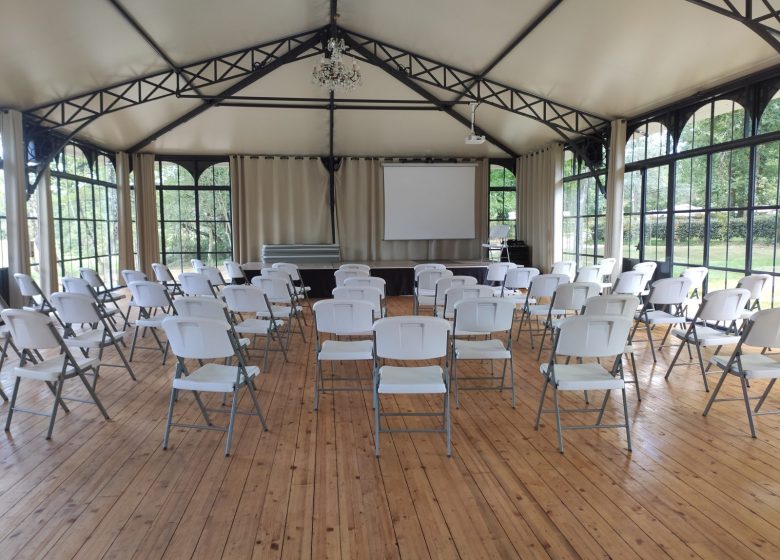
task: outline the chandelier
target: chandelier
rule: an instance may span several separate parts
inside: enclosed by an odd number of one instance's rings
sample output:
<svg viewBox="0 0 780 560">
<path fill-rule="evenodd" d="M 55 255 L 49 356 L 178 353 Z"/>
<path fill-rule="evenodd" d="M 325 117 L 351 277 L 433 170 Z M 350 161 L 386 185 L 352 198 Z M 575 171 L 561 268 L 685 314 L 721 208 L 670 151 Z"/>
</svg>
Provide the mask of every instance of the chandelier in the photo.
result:
<svg viewBox="0 0 780 560">
<path fill-rule="evenodd" d="M 344 40 L 331 37 L 327 44 L 327 50 L 323 52 L 319 62 L 314 68 L 312 74 L 312 82 L 331 91 L 339 90 L 350 91 L 361 85 L 361 75 L 357 64 L 353 59 L 350 68 L 345 65 L 343 58 L 343 52 L 345 48 Z"/>
</svg>

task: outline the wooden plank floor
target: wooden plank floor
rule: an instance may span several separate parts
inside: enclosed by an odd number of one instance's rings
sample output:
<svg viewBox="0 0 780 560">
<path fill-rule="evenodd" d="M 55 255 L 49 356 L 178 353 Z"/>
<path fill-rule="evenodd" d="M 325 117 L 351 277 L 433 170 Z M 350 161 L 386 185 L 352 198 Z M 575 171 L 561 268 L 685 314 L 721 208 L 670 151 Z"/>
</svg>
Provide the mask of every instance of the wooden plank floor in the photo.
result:
<svg viewBox="0 0 780 560">
<path fill-rule="evenodd" d="M 539 431 L 532 429 L 542 381 L 526 338 L 515 344 L 516 410 L 511 407 L 508 392 L 461 392 L 460 409 L 453 409 L 453 457 L 447 459 L 442 434 L 382 434 L 380 460 L 373 456 L 373 416 L 370 393 L 347 392 L 323 394 L 319 412 L 312 411 L 314 356 L 310 319 L 306 342 L 296 335 L 288 364 L 276 354 L 258 384 L 270 431 L 263 432 L 255 417 L 238 417 L 232 456 L 223 456 L 224 434 L 201 430 L 174 428 L 169 451 L 160 449 L 172 367 L 161 367 L 157 350 L 139 351 L 133 364 L 139 381 L 133 382 L 123 370 L 106 368 L 97 389 L 112 419 L 104 422 L 93 405 L 73 403 L 70 414 L 60 414 L 52 441 L 45 441 L 47 419 L 20 413 L 0 439 L 0 558 L 263 558 L 733 558 L 780 559 L 780 416 L 764 416 L 757 419 L 758 439 L 750 439 L 741 402 L 717 403 L 709 417 L 700 416 L 707 398 L 696 370 L 677 367 L 668 383 L 662 378 L 672 351 L 665 348 L 655 368 L 644 343 L 637 357 L 642 401 L 628 388 L 634 452 L 627 452 L 623 430 L 566 431 L 566 455 L 558 453 L 553 417 L 548 415 Z M 29 381 L 22 386 L 20 405 L 42 409 L 52 406 L 49 392 Z M 389 410 L 438 409 L 441 399 L 402 397 L 382 401 Z M 200 420 L 192 397 L 184 395 L 176 408 L 176 417 L 187 423 Z M 411 299 L 391 298 L 391 315 L 411 312 Z M 607 416 L 619 421 L 623 409 L 613 396 Z M 485 364 L 476 363 L 459 371 L 490 373 Z M 345 368 L 369 377 L 368 364 Z M 563 404 L 579 405 L 580 395 L 566 396 Z M 3 386 L 10 392 L 10 370 L 2 372 Z M 251 403 L 245 394 L 238 405 L 246 411 Z M 737 397 L 736 383 L 730 383 L 726 394 Z M 413 425 L 414 421 L 394 419 L 394 426 Z M 84 393 L 72 382 L 71 394 Z M 9 405 L 1 404 L 3 419 Z"/>
</svg>

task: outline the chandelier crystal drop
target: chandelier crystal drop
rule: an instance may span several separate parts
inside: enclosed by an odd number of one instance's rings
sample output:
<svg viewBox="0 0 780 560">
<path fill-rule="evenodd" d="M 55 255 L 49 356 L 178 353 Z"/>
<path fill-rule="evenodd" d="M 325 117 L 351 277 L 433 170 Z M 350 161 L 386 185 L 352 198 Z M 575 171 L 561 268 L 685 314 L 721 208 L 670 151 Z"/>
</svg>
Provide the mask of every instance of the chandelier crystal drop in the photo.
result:
<svg viewBox="0 0 780 560">
<path fill-rule="evenodd" d="M 328 42 L 326 51 L 322 54 L 319 62 L 314 68 L 312 74 L 312 81 L 322 87 L 332 91 L 338 90 L 349 91 L 354 89 L 361 85 L 361 74 L 357 64 L 353 59 L 350 68 L 345 64 L 343 58 L 343 53 L 345 49 L 344 39 L 338 39 L 331 37 Z"/>
</svg>

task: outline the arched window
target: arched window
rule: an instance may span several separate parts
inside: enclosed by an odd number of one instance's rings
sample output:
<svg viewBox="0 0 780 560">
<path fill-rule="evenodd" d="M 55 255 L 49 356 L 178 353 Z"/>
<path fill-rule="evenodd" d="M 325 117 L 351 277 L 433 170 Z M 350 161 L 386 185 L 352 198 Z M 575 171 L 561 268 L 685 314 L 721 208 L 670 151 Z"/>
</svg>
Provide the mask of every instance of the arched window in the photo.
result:
<svg viewBox="0 0 780 560">
<path fill-rule="evenodd" d="M 661 122 L 651 121 L 640 126 L 633 132 L 626 143 L 625 154 L 625 163 L 629 163 L 636 162 L 669 154 L 669 136 L 667 128 Z"/>
<path fill-rule="evenodd" d="M 727 99 L 722 99 L 707 104 L 699 108 L 688 120 L 682 130 L 677 146 L 677 152 L 704 147 L 737 139 L 744 138 L 746 125 L 746 113 L 743 107 L 738 102 Z"/>
<path fill-rule="evenodd" d="M 759 124 L 759 133 L 765 133 L 780 130 L 780 90 L 778 90 L 770 100 L 763 112 Z"/>
</svg>

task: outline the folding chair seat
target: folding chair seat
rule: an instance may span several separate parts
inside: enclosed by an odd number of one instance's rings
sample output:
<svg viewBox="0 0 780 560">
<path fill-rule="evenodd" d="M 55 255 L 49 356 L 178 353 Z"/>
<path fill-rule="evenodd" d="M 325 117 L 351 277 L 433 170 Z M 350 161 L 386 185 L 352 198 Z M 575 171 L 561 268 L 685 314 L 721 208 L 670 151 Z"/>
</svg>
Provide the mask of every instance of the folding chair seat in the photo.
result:
<svg viewBox="0 0 780 560">
<path fill-rule="evenodd" d="M 58 292 L 51 295 L 51 300 L 59 316 L 65 325 L 65 335 L 63 339 L 66 346 L 81 349 L 85 357 L 91 350 L 96 349 L 101 363 L 99 367 L 95 368 L 95 378 L 92 386 L 96 384 L 100 367 L 116 367 L 126 369 L 131 378 L 135 381 L 136 377 L 120 346 L 125 344 L 123 338 L 126 331 L 117 331 L 109 323 L 106 316 L 101 314 L 99 307 L 92 297 L 80 293 L 66 292 Z M 113 347 L 123 364 L 109 364 L 102 361 L 104 350 L 108 347 Z M 88 329 L 76 331 L 73 325 L 88 325 Z"/>
<path fill-rule="evenodd" d="M 375 361 L 373 379 L 373 389 L 375 432 L 375 455 L 380 456 L 380 432 L 438 432 L 446 434 L 447 446 L 447 455 L 451 457 L 451 437 L 449 391 L 449 374 L 447 365 L 417 365 L 413 366 L 395 365 L 383 365 L 384 360 L 405 361 L 440 360 L 447 356 L 449 348 L 449 322 L 441 318 L 421 316 L 401 316 L 381 319 L 373 324 Z M 382 412 L 380 394 L 438 394 L 443 396 L 443 412 Z M 443 427 L 436 429 L 414 428 L 410 429 L 382 428 L 380 420 L 384 417 L 407 417 L 411 416 L 442 417 Z"/>
<path fill-rule="evenodd" d="M 549 330 L 552 337 L 552 332 L 568 315 L 579 313 L 589 299 L 599 295 L 600 285 L 595 282 L 576 281 L 563 283 L 558 285 L 547 308 L 547 316 L 543 325 L 542 338 L 536 360 L 540 359 L 547 333 Z"/>
<path fill-rule="evenodd" d="M 223 294 L 229 312 L 233 320 L 234 330 L 238 335 L 251 336 L 255 342 L 257 336 L 265 336 L 265 347 L 263 355 L 263 369 L 268 370 L 268 360 L 271 349 L 270 344 L 272 339 L 277 340 L 285 361 L 288 361 L 287 351 L 290 337 L 288 328 L 287 341 L 283 343 L 280 327 L 284 322 L 274 316 L 273 307 L 263 290 L 253 285 L 236 285 L 224 287 Z M 254 315 L 246 320 L 242 317 L 244 313 Z"/>
<path fill-rule="evenodd" d="M 70 412 L 63 400 L 74 400 L 96 405 L 105 419 L 110 419 L 93 387 L 86 379 L 85 372 L 92 370 L 96 376 L 100 361 L 97 357 L 88 357 L 73 353 L 70 346 L 66 345 L 49 317 L 33 311 L 10 309 L 5 309 L 0 314 L 21 353 L 20 364 L 13 369 L 14 385 L 4 430 L 9 431 L 14 412 L 18 411 L 41 415 L 50 417 L 46 439 L 51 439 L 58 409 L 62 408 L 65 413 Z M 22 379 L 43 381 L 55 397 L 53 407 L 50 414 L 17 407 L 16 403 Z M 66 397 L 62 394 L 65 381 L 78 376 L 84 385 L 92 400 L 88 400 Z M 51 358 L 42 360 L 35 357 L 33 351 L 43 350 L 56 349 L 61 352 Z"/>
<path fill-rule="evenodd" d="M 740 318 L 744 320 L 750 318 L 752 314 L 761 309 L 760 300 L 765 289 L 771 285 L 772 276 L 766 274 L 752 274 L 752 275 L 744 277 L 738 282 L 737 287 L 747 289 L 750 293 L 750 297 L 746 305 L 746 309 L 742 311 Z"/>
<path fill-rule="evenodd" d="M 554 345 L 549 361 L 539 367 L 545 379 L 536 419 L 535 429 L 539 428 L 542 413 L 555 412 L 560 453 L 564 452 L 563 430 L 591 428 L 625 428 L 628 451 L 631 451 L 630 430 L 622 358 L 632 325 L 631 318 L 617 316 L 582 315 L 566 318 L 556 330 Z M 601 407 L 561 410 L 558 393 L 562 391 L 598 391 L 606 391 Z M 612 390 L 620 390 L 622 394 L 624 424 L 603 424 L 602 419 Z M 562 425 L 561 412 L 599 412 L 594 425 Z M 592 359 L 613 358 L 612 366 L 609 370 L 597 362 L 558 364 L 557 359 L 559 355 L 581 359 Z M 548 387 L 552 389 L 553 409 L 543 409 Z"/>
<path fill-rule="evenodd" d="M 600 278 L 598 281 L 601 287 L 602 291 L 608 290 L 612 288 L 611 278 L 618 260 L 614 258 L 604 258 L 599 261 L 598 265 L 600 269 Z"/>
<path fill-rule="evenodd" d="M 515 408 L 515 391 L 511 340 L 514 316 L 514 304 L 511 300 L 492 297 L 459 299 L 453 306 L 453 328 L 456 334 L 460 332 L 476 332 L 489 334 L 489 338 L 484 340 L 472 340 L 457 338 L 452 341 L 451 377 L 454 388 L 456 408 L 459 406 L 459 395 L 460 383 L 464 381 L 474 381 L 478 386 L 462 387 L 463 390 L 504 390 L 508 364 L 509 368 L 509 385 L 511 389 L 511 404 Z M 491 360 L 491 376 L 463 376 L 457 373 L 457 362 L 466 360 Z M 503 360 L 503 367 L 500 378 L 493 376 L 493 364 L 494 360 Z M 499 338 L 503 333 L 505 341 Z M 486 381 L 491 384 L 486 386 Z"/>
<path fill-rule="evenodd" d="M 166 421 L 163 449 L 168 449 L 171 426 L 223 431 L 227 433 L 225 456 L 230 454 L 236 414 L 256 415 L 264 431 L 268 429 L 253 387 L 252 379 L 258 372 L 258 367 L 245 365 L 244 357 L 227 321 L 187 316 L 167 317 L 162 324 L 172 350 L 177 357 L 177 364 L 174 376 Z M 192 391 L 196 402 L 205 421 L 205 425 L 173 422 L 173 413 L 178 391 Z M 207 409 L 200 396 L 200 392 L 232 393 L 228 427 L 215 427 L 212 422 L 208 412 L 224 412 L 223 408 Z M 253 412 L 241 412 L 237 410 L 239 389 L 247 388 L 253 404 Z M 190 373 L 186 364 L 187 359 L 202 361 L 216 359 L 228 360 L 235 359 L 236 365 L 206 363 Z"/>
<path fill-rule="evenodd" d="M 317 362 L 316 366 L 314 396 L 314 410 L 318 410 L 320 392 L 332 391 L 363 390 L 364 378 L 359 376 L 353 377 L 335 376 L 335 363 L 345 361 L 373 361 L 374 357 L 373 349 L 372 330 L 376 312 L 373 304 L 364 300 L 338 299 L 322 300 L 315 303 L 313 308 L 315 325 Z M 332 375 L 326 379 L 322 370 L 322 364 L 325 360 L 332 363 Z M 356 381 L 358 386 L 341 386 L 341 382 Z M 352 340 L 345 340 L 340 337 L 350 337 Z M 358 341 L 353 339 L 359 337 Z"/>
<path fill-rule="evenodd" d="M 342 269 L 344 268 L 334 271 L 334 275 L 336 287 L 342 287 L 346 279 L 356 277 L 369 277 L 370 275 L 369 271 L 361 269 L 356 269 L 350 268 Z"/>
<path fill-rule="evenodd" d="M 142 348 L 137 346 L 139 330 L 149 330 L 163 355 L 163 366 L 166 361 L 169 343 L 163 344 L 158 335 L 158 329 L 162 329 L 162 321 L 169 315 L 167 311 L 173 309 L 173 301 L 166 287 L 155 282 L 145 281 L 135 281 L 128 284 L 133 299 L 139 310 L 139 316 L 136 321 L 129 359 L 132 362 L 136 348 Z"/>
<path fill-rule="evenodd" d="M 278 277 L 259 276 L 252 279 L 252 285 L 260 288 L 265 294 L 271 304 L 271 310 L 274 316 L 287 321 L 288 337 L 292 334 L 292 322 L 295 321 L 298 327 L 298 332 L 305 343 L 305 335 L 301 318 L 302 314 L 302 310 L 290 288 L 289 279 Z M 259 316 L 267 318 L 262 312 Z"/>
<path fill-rule="evenodd" d="M 153 263 L 151 265 L 157 281 L 168 289 L 172 296 L 183 295 L 183 293 L 179 284 L 172 274 L 167 265 L 160 263 Z"/>
<path fill-rule="evenodd" d="M 576 262 L 572 261 L 558 261 L 553 264 L 550 274 L 560 274 L 568 276 L 569 281 L 573 281 L 576 275 L 577 269 Z"/>
<path fill-rule="evenodd" d="M 53 314 L 60 326 L 64 326 L 57 316 L 53 307 L 37 283 L 31 276 L 21 273 L 15 273 L 14 276 L 16 282 L 22 296 L 28 300 L 26 305 L 22 309 L 38 312 L 48 316 Z"/>
<path fill-rule="evenodd" d="M 224 264 L 226 271 L 231 283 L 238 284 L 242 284 L 247 283 L 246 276 L 240 264 L 235 261 L 229 260 L 225 260 Z"/>
<path fill-rule="evenodd" d="M 743 400 L 750 430 L 752 438 L 757 438 L 753 417 L 758 415 L 779 414 L 780 410 L 760 411 L 780 374 L 780 357 L 777 353 L 770 354 L 765 351 L 769 348 L 780 348 L 780 308 L 756 311 L 746 322 L 739 341 L 732 354 L 728 357 L 716 355 L 712 357 L 711 362 L 718 366 L 723 372 L 703 412 L 703 416 L 707 416 L 713 404 L 719 401 Z M 717 398 L 725 380 L 731 375 L 738 377 L 741 384 L 742 398 Z M 754 380 L 768 381 L 767 385 L 758 400 L 755 408 L 751 410 L 749 391 L 749 383 Z M 754 348 L 754 353 L 746 353 L 745 349 Z"/>
<path fill-rule="evenodd" d="M 343 286 L 332 289 L 333 298 L 337 300 L 343 299 L 369 302 L 372 306 L 375 319 L 380 319 L 383 315 L 381 292 L 377 288 L 358 286 Z"/>
<path fill-rule="evenodd" d="M 187 272 L 179 274 L 178 282 L 182 292 L 185 296 L 201 296 L 217 298 L 217 292 L 207 275 L 196 272 Z"/>
<path fill-rule="evenodd" d="M 421 307 L 435 307 L 436 287 L 438 281 L 443 278 L 448 278 L 454 275 L 452 271 L 442 268 L 427 268 L 420 271 L 415 280 L 414 292 L 413 313 L 418 314 Z"/>
<path fill-rule="evenodd" d="M 705 296 L 695 316 L 686 330 L 676 329 L 672 330 L 672 335 L 681 341 L 674 357 L 668 368 L 664 378 L 668 380 L 672 370 L 677 365 L 692 365 L 696 363 L 676 363 L 684 347 L 688 347 L 689 357 L 691 345 L 695 347 L 705 390 L 709 391 L 702 351 L 703 347 L 715 346 L 714 356 L 725 345 L 739 344 L 740 337 L 737 333 L 736 321 L 740 319 L 750 295 L 748 290 L 740 288 L 712 291 Z M 716 328 L 719 323 L 723 324 Z"/>
<path fill-rule="evenodd" d="M 105 317 L 116 331 L 119 328 L 115 319 L 115 315 L 120 315 L 124 322 L 122 328 L 126 328 L 127 324 L 127 318 L 118 306 L 114 306 L 110 308 L 98 297 L 94 290 L 84 278 L 70 277 L 66 276 L 61 279 L 61 282 L 64 292 L 80 294 L 92 298 L 97 305 L 98 311 L 101 317 Z M 68 323 L 61 316 L 60 317 L 63 323 Z"/>
<path fill-rule="evenodd" d="M 539 317 L 547 317 L 551 307 L 549 303 L 545 304 L 534 303 L 543 298 L 553 299 L 552 298 L 559 285 L 570 282 L 570 277 L 566 274 L 541 274 L 533 277 L 530 284 L 525 302 L 523 304 L 521 317 L 517 335 L 518 341 L 524 325 L 527 320 L 529 336 L 532 350 L 534 347 L 534 330 L 531 324 L 531 319 L 536 319 L 538 323 Z M 536 329 L 536 331 L 542 331 L 542 329 Z"/>
<path fill-rule="evenodd" d="M 661 343 L 658 347 L 659 351 L 664 345 L 673 325 L 685 325 L 687 321 L 684 312 L 687 297 L 690 291 L 691 280 L 686 277 L 660 279 L 653 283 L 644 306 L 637 316 L 637 321 L 632 334 L 632 339 L 638 325 L 644 324 L 654 363 L 657 361 L 652 333 L 653 327 L 664 324 L 667 328 Z"/>
<path fill-rule="evenodd" d="M 355 286 L 366 287 L 371 287 L 380 290 L 381 296 L 382 316 L 387 316 L 386 291 L 386 282 L 383 278 L 371 276 L 367 277 L 354 277 L 345 279 L 344 284 L 345 287 L 351 287 Z"/>
<path fill-rule="evenodd" d="M 441 278 L 436 282 L 434 290 L 433 307 L 433 312 L 434 316 L 442 316 L 444 310 L 446 294 L 449 289 L 457 287 L 476 286 L 478 281 L 475 277 L 464 275 L 453 275 Z M 424 306 L 428 306 L 428 298 L 424 296 L 421 301 Z M 450 317 L 453 315 L 450 312 Z M 491 295 L 494 293 L 491 291 Z"/>
</svg>

